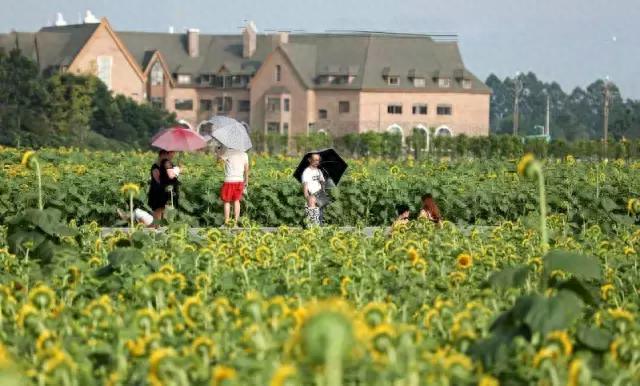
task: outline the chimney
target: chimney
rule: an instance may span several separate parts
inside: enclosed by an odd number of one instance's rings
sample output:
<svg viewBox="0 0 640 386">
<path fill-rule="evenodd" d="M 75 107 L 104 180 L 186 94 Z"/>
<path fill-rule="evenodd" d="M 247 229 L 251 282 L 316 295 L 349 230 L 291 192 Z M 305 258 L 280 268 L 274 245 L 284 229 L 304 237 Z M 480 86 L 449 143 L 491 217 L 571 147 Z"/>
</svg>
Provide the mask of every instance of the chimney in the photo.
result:
<svg viewBox="0 0 640 386">
<path fill-rule="evenodd" d="M 272 36 L 272 44 L 273 48 L 276 48 L 284 44 L 287 44 L 289 40 L 289 33 L 284 31 L 280 31 L 273 35 Z"/>
<path fill-rule="evenodd" d="M 191 28 L 187 30 L 188 50 L 189 56 L 194 58 L 199 56 L 199 31 L 200 30 Z"/>
<path fill-rule="evenodd" d="M 66 26 L 67 24 L 67 23 L 64 19 L 62 13 L 59 12 L 58 11 L 56 20 L 54 24 L 56 25 L 54 26 Z"/>
<path fill-rule="evenodd" d="M 248 58 L 252 57 L 255 52 L 256 48 L 256 39 L 257 29 L 253 21 L 249 21 L 243 30 L 242 35 L 243 33 L 243 58 Z"/>
</svg>

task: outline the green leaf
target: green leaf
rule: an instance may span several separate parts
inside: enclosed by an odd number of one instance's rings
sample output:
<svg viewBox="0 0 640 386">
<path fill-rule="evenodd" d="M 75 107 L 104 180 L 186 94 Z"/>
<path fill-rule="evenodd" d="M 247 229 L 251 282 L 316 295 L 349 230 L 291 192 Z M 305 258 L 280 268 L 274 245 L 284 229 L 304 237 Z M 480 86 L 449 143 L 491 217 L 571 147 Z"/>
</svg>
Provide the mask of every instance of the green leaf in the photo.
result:
<svg viewBox="0 0 640 386">
<path fill-rule="evenodd" d="M 498 272 L 493 273 L 488 279 L 488 283 L 491 287 L 498 288 L 513 288 L 522 286 L 525 282 L 528 276 L 529 272 L 529 267 L 525 266 L 517 266 L 515 267 L 510 267 Z"/>
<path fill-rule="evenodd" d="M 578 342 L 579 342 L 590 349 L 594 351 L 603 352 L 608 350 L 611 342 L 613 338 L 611 334 L 607 331 L 598 328 L 592 327 L 583 327 L 578 330 L 577 337 Z"/>
<path fill-rule="evenodd" d="M 561 270 L 565 272 L 588 280 L 590 279 L 601 280 L 601 267 L 597 258 L 591 256 L 587 256 L 571 251 L 557 250 L 553 250 L 544 257 L 544 269 L 547 276 L 552 272 L 556 270 Z"/>
<path fill-rule="evenodd" d="M 557 295 L 551 298 L 538 297 L 524 319 L 525 323 L 530 327 L 532 331 L 541 333 L 543 336 L 554 330 L 562 330 L 568 328 L 578 316 L 582 308 L 582 301 L 571 291 L 561 290 Z"/>
<path fill-rule="evenodd" d="M 603 197 L 601 200 L 601 204 L 603 208 L 604 209 L 608 212 L 611 212 L 618 208 L 618 205 L 612 199 L 607 197 Z"/>
<path fill-rule="evenodd" d="M 578 296 L 586 303 L 595 306 L 599 305 L 598 288 L 588 284 L 581 280 L 576 277 L 573 277 L 569 279 L 555 284 L 552 286 L 560 290 L 567 290 L 572 292 Z"/>
</svg>

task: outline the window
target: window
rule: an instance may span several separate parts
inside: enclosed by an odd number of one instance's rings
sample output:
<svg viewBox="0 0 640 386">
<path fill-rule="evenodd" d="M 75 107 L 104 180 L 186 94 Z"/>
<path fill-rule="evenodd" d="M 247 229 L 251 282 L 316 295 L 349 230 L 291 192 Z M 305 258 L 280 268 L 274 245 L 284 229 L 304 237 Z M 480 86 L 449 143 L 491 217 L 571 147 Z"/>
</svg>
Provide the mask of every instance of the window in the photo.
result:
<svg viewBox="0 0 640 386">
<path fill-rule="evenodd" d="M 267 100 L 267 110 L 270 112 L 279 112 L 280 110 L 280 98 L 272 97 L 268 97 Z"/>
<path fill-rule="evenodd" d="M 213 101 L 210 99 L 201 99 L 200 102 L 200 111 L 211 111 L 213 106 Z"/>
<path fill-rule="evenodd" d="M 193 100 L 191 99 L 175 99 L 175 109 L 178 110 L 193 110 Z"/>
<path fill-rule="evenodd" d="M 163 70 L 161 65 L 160 62 L 156 62 L 151 69 L 150 80 L 152 86 L 162 85 L 163 83 Z"/>
<path fill-rule="evenodd" d="M 319 120 L 326 119 L 328 118 L 328 114 L 326 109 L 322 109 L 318 110 L 318 118 Z"/>
<path fill-rule="evenodd" d="M 437 108 L 437 114 L 440 115 L 452 115 L 452 107 L 449 105 L 438 105 Z"/>
<path fill-rule="evenodd" d="M 250 101 L 248 100 L 241 100 L 239 101 L 238 102 L 238 112 L 249 112 L 250 110 Z"/>
<path fill-rule="evenodd" d="M 400 81 L 399 77 L 397 76 L 389 76 L 387 79 L 387 83 L 390 85 L 399 85 Z"/>
<path fill-rule="evenodd" d="M 113 61 L 111 56 L 97 56 L 97 75 L 100 80 L 106 85 L 108 89 L 111 89 L 111 81 L 112 61 Z"/>
<path fill-rule="evenodd" d="M 275 80 L 276 82 L 280 82 L 281 80 L 281 67 L 280 65 L 276 65 L 275 72 Z"/>
<path fill-rule="evenodd" d="M 150 100 L 151 105 L 154 107 L 159 108 L 163 108 L 164 106 L 164 98 L 160 97 L 151 97 Z"/>
<path fill-rule="evenodd" d="M 402 114 L 402 105 L 400 104 L 389 104 L 388 107 L 387 112 L 388 110 L 388 114 Z"/>
<path fill-rule="evenodd" d="M 211 83 L 212 77 L 210 74 L 201 74 L 200 77 L 200 84 L 203 85 L 207 85 Z"/>
<path fill-rule="evenodd" d="M 282 134 L 284 135 L 288 135 L 289 125 L 286 121 L 284 124 L 283 122 Z"/>
<path fill-rule="evenodd" d="M 289 112 L 290 110 L 290 100 L 289 98 L 285 98 L 284 101 L 284 110 L 285 112 Z"/>
<path fill-rule="evenodd" d="M 438 84 L 440 88 L 449 88 L 450 86 L 450 79 L 448 78 L 442 78 L 438 79 Z"/>
<path fill-rule="evenodd" d="M 340 101 L 339 104 L 339 113 L 349 113 L 350 109 L 350 105 L 349 101 Z"/>
<path fill-rule="evenodd" d="M 413 81 L 414 87 L 425 87 L 425 79 L 423 78 L 414 78 Z"/>
<path fill-rule="evenodd" d="M 462 84 L 463 88 L 466 89 L 471 89 L 472 87 L 472 81 L 468 79 L 463 79 Z"/>
<path fill-rule="evenodd" d="M 220 112 L 228 112 L 232 110 L 232 98 L 230 97 L 216 97 L 216 101 L 217 111 Z"/>
<path fill-rule="evenodd" d="M 414 104 L 412 108 L 412 113 L 415 115 L 427 115 L 427 105 L 425 104 Z"/>
<path fill-rule="evenodd" d="M 191 75 L 187 74 L 178 74 L 177 77 L 177 83 L 180 84 L 190 84 L 191 82 Z"/>
<path fill-rule="evenodd" d="M 280 131 L 280 123 L 278 122 L 268 122 L 267 125 L 267 133 L 270 134 L 278 134 Z"/>
</svg>

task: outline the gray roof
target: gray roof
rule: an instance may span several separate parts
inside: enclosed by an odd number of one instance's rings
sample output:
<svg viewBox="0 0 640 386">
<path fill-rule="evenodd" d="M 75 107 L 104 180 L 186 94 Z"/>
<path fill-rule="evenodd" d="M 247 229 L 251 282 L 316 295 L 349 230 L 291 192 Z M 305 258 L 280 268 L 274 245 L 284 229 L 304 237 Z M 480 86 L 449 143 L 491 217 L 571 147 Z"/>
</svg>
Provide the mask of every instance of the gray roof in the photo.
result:
<svg viewBox="0 0 640 386">
<path fill-rule="evenodd" d="M 4 45 L 6 52 L 17 47 L 27 56 L 37 61 L 41 70 L 45 70 L 62 65 L 69 65 L 73 60 L 99 25 L 93 23 L 91 24 L 83 24 L 55 27 L 46 27 L 35 33 L 26 33 L 16 32 L 9 34 L 9 38 L 5 40 Z"/>
<path fill-rule="evenodd" d="M 448 41 L 436 41 L 426 35 L 371 33 L 306 33 L 289 35 L 289 42 L 280 47 L 292 63 L 306 87 L 320 89 L 383 89 L 418 90 L 413 84 L 414 77 L 425 78 L 425 90 L 438 89 L 437 77 L 451 78 L 451 91 L 462 90 L 462 79 L 471 80 L 473 91 L 490 92 L 489 88 L 465 67 L 456 42 Z M 199 35 L 199 56 L 192 59 L 188 54 L 186 34 L 135 32 L 117 32 L 119 37 L 142 69 L 146 68 L 154 52 L 160 51 L 166 62 L 170 72 L 195 75 L 217 73 L 223 68 L 230 74 L 254 74 L 268 55 L 276 49 L 272 35 L 264 34 L 257 35 L 256 50 L 252 58 L 243 58 L 243 35 Z M 36 52 L 42 70 L 50 66 L 70 63 L 99 24 L 82 24 L 63 27 L 47 27 L 34 34 L 14 34 L 33 56 Z M 352 83 L 331 84 L 319 82 L 320 76 L 352 76 Z M 388 85 L 386 77 L 392 75 L 399 76 L 399 85 Z M 7 37 L 0 39 L 0 46 L 6 46 Z"/>
</svg>

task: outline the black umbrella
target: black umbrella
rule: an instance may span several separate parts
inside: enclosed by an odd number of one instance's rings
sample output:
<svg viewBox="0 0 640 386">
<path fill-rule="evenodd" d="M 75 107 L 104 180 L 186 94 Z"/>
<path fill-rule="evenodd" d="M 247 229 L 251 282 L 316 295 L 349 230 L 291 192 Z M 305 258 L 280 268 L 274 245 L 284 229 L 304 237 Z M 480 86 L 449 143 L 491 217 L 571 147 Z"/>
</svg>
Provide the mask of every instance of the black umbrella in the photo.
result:
<svg viewBox="0 0 640 386">
<path fill-rule="evenodd" d="M 342 159 L 334 149 L 330 148 L 322 150 L 306 153 L 302 160 L 296 169 L 293 175 L 297 180 L 301 182 L 303 171 L 310 165 L 308 160 L 312 154 L 318 154 L 321 158 L 319 168 L 324 174 L 325 178 L 330 178 L 336 186 L 349 165 Z"/>
</svg>

